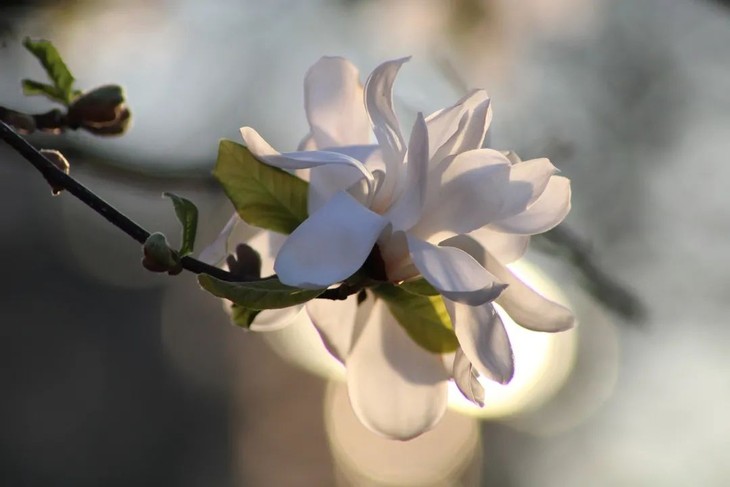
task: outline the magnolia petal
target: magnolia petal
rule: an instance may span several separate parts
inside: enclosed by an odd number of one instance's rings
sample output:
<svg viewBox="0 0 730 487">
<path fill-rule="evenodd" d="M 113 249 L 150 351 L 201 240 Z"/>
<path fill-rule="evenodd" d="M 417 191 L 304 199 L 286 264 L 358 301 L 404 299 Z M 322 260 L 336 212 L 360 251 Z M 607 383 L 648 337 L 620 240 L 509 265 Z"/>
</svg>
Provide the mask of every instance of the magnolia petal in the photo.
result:
<svg viewBox="0 0 730 487">
<path fill-rule="evenodd" d="M 473 306 L 477 306 L 492 301 L 500 295 L 506 286 L 477 262 L 473 257 L 458 248 L 450 247 L 439 247 L 407 234 L 408 245 L 413 262 L 425 279 L 432 285 L 445 297 L 453 301 Z"/>
<path fill-rule="evenodd" d="M 365 179 L 361 171 L 351 166 L 335 165 L 325 165 L 311 169 L 308 199 L 308 213 L 312 214 L 322 207 L 333 196 L 340 191 L 347 191 L 365 206 L 369 206 L 367 186 L 359 183 Z M 363 163 L 372 173 L 374 169 L 382 167 L 380 152 L 377 145 L 360 145 L 346 147 L 330 148 L 326 150 L 347 155 Z"/>
<path fill-rule="evenodd" d="M 457 386 L 464 396 L 464 397 L 480 407 L 484 407 L 485 392 L 483 387 L 478 380 L 478 373 L 460 347 L 454 354 L 453 362 L 452 375 Z"/>
<path fill-rule="evenodd" d="M 380 234 L 388 223 L 383 217 L 367 209 L 345 192 L 339 192 L 320 209 L 306 220 L 289 236 L 278 254 L 274 268 L 282 283 L 292 286 L 315 289 L 325 287 L 348 278 L 360 268 L 367 258 Z"/>
<path fill-rule="evenodd" d="M 428 133 L 423 114 L 419 112 L 412 132 L 409 145 L 406 178 L 403 191 L 398 199 L 385 216 L 391 221 L 394 230 L 407 230 L 417 223 L 421 216 L 426 194 L 429 158 L 428 156 L 429 146 Z"/>
<path fill-rule="evenodd" d="M 551 178 L 558 171 L 547 158 L 540 158 L 513 164 L 510 169 L 510 180 L 504 204 L 499 215 L 499 220 L 514 216 L 523 212 L 543 194 Z"/>
<path fill-rule="evenodd" d="M 344 301 L 312 300 L 306 304 L 306 309 L 313 324 L 319 333 L 328 351 L 341 362 L 344 363 L 350 351 L 355 324 L 355 320 L 358 310 L 357 297 L 353 295 Z"/>
<path fill-rule="evenodd" d="M 229 247 L 228 242 L 237 224 L 241 221 L 237 213 L 233 213 L 233 214 L 226 224 L 223 229 L 212 243 L 202 250 L 199 255 L 198 260 L 211 265 L 218 265 L 229 255 Z"/>
<path fill-rule="evenodd" d="M 297 151 L 313 151 L 318 149 L 316 143 L 312 134 L 308 133 L 300 142 L 297 147 Z"/>
<path fill-rule="evenodd" d="M 368 79 L 365 86 L 365 107 L 372 126 L 373 131 L 383 152 L 387 176 L 374 201 L 374 208 L 381 212 L 385 211 L 389 205 L 398 181 L 398 177 L 405 154 L 406 146 L 394 108 L 393 99 L 393 85 L 397 74 L 402 65 L 411 58 L 407 57 L 383 63 L 374 70 Z"/>
<path fill-rule="evenodd" d="M 304 305 L 297 305 L 292 307 L 279 309 L 262 310 L 254 319 L 249 329 L 256 332 L 270 332 L 279 330 L 284 328 L 291 324 L 297 317 L 301 311 Z"/>
<path fill-rule="evenodd" d="M 368 182 L 370 192 L 372 192 L 374 181 L 373 175 L 361 162 L 345 154 L 326 151 L 302 151 L 282 154 L 274 149 L 251 127 L 242 127 L 240 131 L 246 145 L 256 159 L 268 165 L 291 171 L 311 168 L 330 164 L 337 165 L 351 166 L 361 172 Z"/>
<path fill-rule="evenodd" d="M 525 253 L 529 245 L 530 237 L 525 235 L 518 235 L 506 233 L 494 230 L 488 226 L 475 230 L 468 235 L 473 238 L 478 242 L 501 262 L 507 264 L 511 263 L 521 258 Z M 449 245 L 446 240 L 442 245 Z"/>
<path fill-rule="evenodd" d="M 344 57 L 323 57 L 307 71 L 304 83 L 304 105 L 307 118 L 316 147 L 321 148 L 369 143 L 370 134 L 369 120 L 363 105 L 363 89 L 358 68 Z"/>
<path fill-rule="evenodd" d="M 522 162 L 521 159 L 515 152 L 510 150 L 511 151 L 500 151 L 510 162 L 513 165 Z"/>
<path fill-rule="evenodd" d="M 553 228 L 562 222 L 569 212 L 571 207 L 571 194 L 570 181 L 566 178 L 558 176 L 552 176 L 549 181 L 544 191 L 534 204 L 522 212 L 514 216 L 492 223 L 492 227 L 500 231 L 522 235 L 532 235 L 545 232 Z"/>
<path fill-rule="evenodd" d="M 287 238 L 286 235 L 270 231 L 261 231 L 249 239 L 246 243 L 258 252 L 261 259 L 261 275 L 265 277 L 274 274 L 274 266 L 275 260 L 280 250 Z"/>
<path fill-rule="evenodd" d="M 469 150 L 481 148 L 485 134 L 489 127 L 492 117 L 492 113 L 488 95 L 485 90 L 480 89 L 471 91 L 453 106 L 440 110 L 430 115 L 426 120 L 431 143 L 429 156 L 432 160 L 432 164 L 437 164 L 446 156 Z M 438 151 L 438 157 L 434 157 Z"/>
<path fill-rule="evenodd" d="M 482 227 L 499 218 L 505 202 L 509 197 L 509 183 L 510 165 L 507 159 L 497 151 L 490 149 L 480 149 L 463 153 L 443 161 L 436 170 L 432 170 L 429 175 L 426 203 L 421 220 L 410 230 L 413 234 L 433 242 L 438 242 L 454 235 L 467 233 Z"/>
<path fill-rule="evenodd" d="M 490 379 L 506 385 L 512 378 L 514 374 L 514 361 L 511 345 L 503 323 L 491 303 L 475 307 L 468 306 L 445 299 L 446 308 L 449 312 L 459 344 L 467 358 L 476 368 L 479 373 Z"/>
<path fill-rule="evenodd" d="M 355 414 L 366 427 L 379 434 L 392 439 L 405 440 L 411 439 L 432 428 L 441 418 L 445 412 L 448 398 L 447 374 L 439 355 L 428 352 L 413 342 L 388 311 L 382 300 L 377 300 L 370 316 L 346 361 L 348 394 Z"/>
</svg>

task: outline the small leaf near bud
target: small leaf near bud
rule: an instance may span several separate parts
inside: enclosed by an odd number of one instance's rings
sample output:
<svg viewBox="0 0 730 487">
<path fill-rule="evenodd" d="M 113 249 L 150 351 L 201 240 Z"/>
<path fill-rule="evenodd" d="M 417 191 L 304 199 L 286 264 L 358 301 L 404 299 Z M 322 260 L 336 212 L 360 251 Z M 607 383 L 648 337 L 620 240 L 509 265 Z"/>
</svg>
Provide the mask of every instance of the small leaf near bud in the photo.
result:
<svg viewBox="0 0 730 487">
<path fill-rule="evenodd" d="M 73 128 L 82 128 L 96 135 L 105 136 L 121 135 L 127 130 L 131 121 L 131 112 L 126 106 L 123 88 L 117 85 L 107 85 L 95 89 L 87 93 L 78 96 L 69 108 L 67 118 L 69 126 Z"/>
<path fill-rule="evenodd" d="M 165 236 L 158 232 L 151 234 L 146 241 L 143 248 L 144 252 L 144 256 L 142 260 L 142 265 L 147 269 L 153 272 L 166 272 L 171 275 L 176 275 L 182 273 L 182 266 L 178 253 L 170 248 Z"/>
<path fill-rule="evenodd" d="M 55 167 L 62 171 L 66 174 L 69 174 L 70 170 L 70 164 L 66 159 L 60 152 L 53 150 L 48 150 L 44 149 L 40 151 L 48 160 L 52 162 Z M 63 191 L 62 187 L 57 186 L 49 180 L 48 182 L 51 186 L 53 195 L 57 196 Z"/>
</svg>

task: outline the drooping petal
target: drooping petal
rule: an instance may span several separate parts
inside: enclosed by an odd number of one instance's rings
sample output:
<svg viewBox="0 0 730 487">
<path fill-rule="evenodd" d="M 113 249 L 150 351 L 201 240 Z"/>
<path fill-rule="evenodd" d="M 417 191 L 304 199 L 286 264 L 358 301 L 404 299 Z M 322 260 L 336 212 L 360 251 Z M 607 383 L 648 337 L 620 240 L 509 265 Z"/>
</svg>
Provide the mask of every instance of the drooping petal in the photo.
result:
<svg viewBox="0 0 730 487">
<path fill-rule="evenodd" d="M 358 310 L 357 296 L 353 295 L 344 301 L 312 300 L 306 304 L 306 309 L 313 324 L 319 333 L 328 351 L 343 364 L 350 352 L 354 331 L 356 314 Z"/>
<path fill-rule="evenodd" d="M 371 193 L 373 189 L 374 180 L 373 176 L 362 163 L 350 156 L 340 153 L 325 151 L 305 151 L 286 153 L 281 153 L 273 149 L 252 127 L 242 127 L 240 131 L 246 145 L 256 159 L 270 166 L 292 171 L 311 168 L 326 165 L 341 165 L 353 167 L 362 173 L 368 183 Z"/>
<path fill-rule="evenodd" d="M 514 216 L 491 223 L 492 227 L 500 231 L 522 235 L 532 235 L 545 232 L 553 228 L 562 222 L 569 212 L 571 207 L 571 194 L 570 181 L 566 178 L 558 176 L 552 176 L 540 197 L 531 206 L 524 211 Z"/>
<path fill-rule="evenodd" d="M 421 220 L 411 229 L 412 233 L 431 242 L 438 242 L 454 235 L 467 233 L 484 226 L 498 218 L 506 200 L 510 197 L 509 190 L 510 165 L 507 159 L 497 151 L 490 149 L 481 149 L 463 153 L 443 161 L 438 168 L 429 173 L 427 196 Z"/>
<path fill-rule="evenodd" d="M 475 230 L 468 235 L 473 238 L 503 263 L 508 264 L 520 259 L 525 253 L 529 245 L 530 237 L 525 235 L 518 235 L 506 233 L 494 230 L 489 226 Z M 447 241 L 441 244 L 448 245 Z"/>
<path fill-rule="evenodd" d="M 370 124 L 363 102 L 363 89 L 357 67 L 348 60 L 341 57 L 323 57 L 307 71 L 304 83 L 304 105 L 312 136 L 318 149 L 349 145 L 368 144 L 370 137 Z"/>
<path fill-rule="evenodd" d="M 451 239 L 449 244 L 466 252 L 474 258 L 498 279 L 508 285 L 495 302 L 501 306 L 518 325 L 530 330 L 544 332 L 556 332 L 568 330 L 575 326 L 575 316 L 565 307 L 547 299 L 535 291 L 523 282 L 495 257 L 486 250 L 474 239 L 466 235 L 462 235 L 457 238 Z"/>
<path fill-rule="evenodd" d="M 199 255 L 198 260 L 211 265 L 218 265 L 226 258 L 229 253 L 229 247 L 228 242 L 237 224 L 241 221 L 237 213 L 234 212 L 232 216 L 228 221 L 223 229 L 212 243 L 201 251 Z"/>
<path fill-rule="evenodd" d="M 380 234 L 388 223 L 386 219 L 364 207 L 346 192 L 340 192 L 330 199 L 328 203 L 302 223 L 287 239 L 280 251 L 275 264 L 275 270 L 282 282 L 288 285 L 306 288 L 322 288 L 341 281 L 355 273 L 366 260 Z"/>
<path fill-rule="evenodd" d="M 427 187 L 428 166 L 429 160 L 428 156 L 429 146 L 428 134 L 423 115 L 419 111 L 411 136 L 409 144 L 406 177 L 401 195 L 385 215 L 391 221 L 394 230 L 407 230 L 417 223 L 420 218 L 424 206 Z"/>
<path fill-rule="evenodd" d="M 335 194 L 340 191 L 347 191 L 365 206 L 369 206 L 367 184 L 357 184 L 365 179 L 361 171 L 351 166 L 335 165 L 325 165 L 311 169 L 308 199 L 308 211 L 311 215 L 324 205 Z M 374 169 L 382 169 L 382 161 L 378 145 L 361 145 L 327 149 L 330 151 L 345 154 L 361 162 L 372 173 Z"/>
<path fill-rule="evenodd" d="M 484 407 L 485 390 L 478 380 L 478 373 L 460 347 L 455 353 L 453 361 L 452 375 L 457 386 L 464 396 L 466 398 L 480 407 Z"/>
<path fill-rule="evenodd" d="M 365 106 L 374 133 L 383 152 L 383 156 L 386 166 L 386 177 L 383 185 L 376 196 L 374 203 L 376 211 L 386 211 L 397 185 L 399 174 L 406 150 L 406 146 L 393 105 L 393 85 L 397 74 L 402 65 L 411 58 L 403 58 L 398 60 L 388 61 L 378 66 L 369 77 L 365 86 Z"/>
<path fill-rule="evenodd" d="M 504 291 L 505 285 L 501 283 L 472 257 L 462 250 L 452 247 L 439 247 L 407 234 L 408 245 L 413 262 L 425 279 L 432 285 L 445 297 L 453 301 L 473 306 L 477 306 L 492 301 Z"/>
<path fill-rule="evenodd" d="M 445 299 L 446 308 L 449 312 L 459 344 L 465 355 L 481 375 L 503 384 L 509 383 L 514 374 L 514 361 L 511 345 L 503 323 L 491 303 L 478 306 L 468 306 Z"/>
<path fill-rule="evenodd" d="M 316 143 L 312 134 L 308 133 L 300 142 L 297 147 L 297 151 L 313 151 L 318 149 Z"/>
<path fill-rule="evenodd" d="M 378 300 L 358 339 L 346 360 L 348 393 L 354 412 L 363 424 L 373 431 L 389 438 L 407 440 L 415 437 L 432 428 L 441 418 L 445 412 L 448 398 L 447 374 L 439 355 L 431 353 L 417 345 L 391 315 L 382 301 Z"/>
</svg>

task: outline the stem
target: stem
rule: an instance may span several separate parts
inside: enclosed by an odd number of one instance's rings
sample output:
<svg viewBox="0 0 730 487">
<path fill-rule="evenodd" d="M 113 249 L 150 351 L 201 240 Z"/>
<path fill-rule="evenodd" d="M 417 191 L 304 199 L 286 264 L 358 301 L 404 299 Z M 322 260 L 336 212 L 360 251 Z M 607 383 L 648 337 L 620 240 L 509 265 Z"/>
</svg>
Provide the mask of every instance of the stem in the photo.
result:
<svg viewBox="0 0 730 487">
<path fill-rule="evenodd" d="M 150 233 L 76 180 L 59 169 L 38 150 L 34 147 L 4 122 L 0 119 L 0 137 L 17 152 L 37 169 L 53 187 L 62 188 L 67 191 L 136 241 L 143 245 L 149 237 Z M 190 257 L 182 257 L 181 262 L 184 269 L 196 274 L 207 274 L 222 280 L 233 282 L 237 282 L 236 276 L 219 268 Z M 344 300 L 350 295 L 360 291 L 344 284 L 338 288 L 326 290 L 319 298 L 333 300 Z"/>
</svg>

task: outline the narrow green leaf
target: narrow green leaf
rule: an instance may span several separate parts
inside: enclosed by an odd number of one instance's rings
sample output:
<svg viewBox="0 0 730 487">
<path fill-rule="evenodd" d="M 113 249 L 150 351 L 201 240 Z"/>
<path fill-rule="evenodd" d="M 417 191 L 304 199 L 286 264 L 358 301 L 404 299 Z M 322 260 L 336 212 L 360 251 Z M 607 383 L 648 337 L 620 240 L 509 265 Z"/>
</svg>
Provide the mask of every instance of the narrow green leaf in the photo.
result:
<svg viewBox="0 0 730 487">
<path fill-rule="evenodd" d="M 314 290 L 297 288 L 285 285 L 275 278 L 249 282 L 231 282 L 223 281 L 206 274 L 198 275 L 198 281 L 201 287 L 217 297 L 228 299 L 238 306 L 254 310 L 279 309 L 301 304 L 311 300 L 323 293 L 326 289 L 318 289 Z"/>
<path fill-rule="evenodd" d="M 386 284 L 373 288 L 374 293 L 384 300 L 390 311 L 399 323 L 413 340 L 426 350 L 436 353 L 447 353 L 455 351 L 458 347 L 458 341 L 454 333 L 451 321 L 441 296 L 423 296 L 411 293 L 389 284 Z"/>
<path fill-rule="evenodd" d="M 220 182 L 241 218 L 251 225 L 285 234 L 289 234 L 308 217 L 307 206 L 308 183 L 282 170 L 266 165 L 255 159 L 247 148 L 232 141 L 224 140 L 220 143 L 217 162 L 213 174 Z"/>
<path fill-rule="evenodd" d="M 249 329 L 255 318 L 260 312 L 262 310 L 255 310 L 243 307 L 233 304 L 231 310 L 231 318 L 233 323 L 244 328 Z"/>
<path fill-rule="evenodd" d="M 181 247 L 179 252 L 181 257 L 191 254 L 194 249 L 194 245 L 196 237 L 198 220 L 198 210 L 194 203 L 187 199 L 166 191 L 163 196 L 170 198 L 172 200 L 177 217 L 182 226 L 182 238 Z"/>
<path fill-rule="evenodd" d="M 52 101 L 64 104 L 65 102 L 65 94 L 60 90 L 57 87 L 29 79 L 24 79 L 22 82 L 23 91 L 26 96 L 36 96 L 38 95 L 46 97 Z"/>
<path fill-rule="evenodd" d="M 72 86 L 75 80 L 63 60 L 59 53 L 50 41 L 44 40 L 33 40 L 27 37 L 23 43 L 24 47 L 36 57 L 40 62 L 54 85 L 62 95 L 62 102 L 66 104 L 70 103 L 73 96 Z"/>
<path fill-rule="evenodd" d="M 404 282 L 398 287 L 413 294 L 424 296 L 436 296 L 440 293 L 427 281 L 423 278 L 419 278 L 414 280 Z"/>
</svg>

